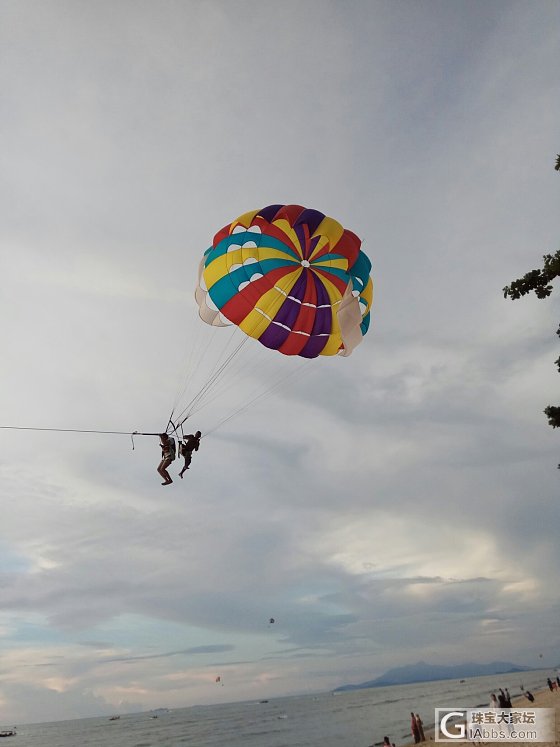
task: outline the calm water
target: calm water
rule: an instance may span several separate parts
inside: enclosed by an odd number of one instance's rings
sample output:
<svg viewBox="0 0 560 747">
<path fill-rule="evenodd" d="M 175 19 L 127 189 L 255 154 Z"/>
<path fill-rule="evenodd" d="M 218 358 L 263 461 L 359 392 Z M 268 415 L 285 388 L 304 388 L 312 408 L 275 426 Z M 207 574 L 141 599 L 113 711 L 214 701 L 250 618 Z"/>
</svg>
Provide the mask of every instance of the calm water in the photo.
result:
<svg viewBox="0 0 560 747">
<path fill-rule="evenodd" d="M 462 684 L 453 680 L 363 690 L 345 693 L 310 695 L 271 699 L 268 703 L 248 702 L 174 709 L 153 719 L 150 713 L 123 715 L 115 722 L 105 717 L 18 726 L 17 736 L 6 743 L 15 747 L 176 747 L 184 745 L 191 747 L 209 747 L 215 745 L 235 747 L 366 747 L 388 735 L 398 746 L 410 740 L 409 715 L 412 710 L 420 714 L 427 728 L 433 724 L 435 707 L 472 707 L 489 704 L 489 695 L 499 687 L 508 688 L 512 697 L 519 694 L 521 682 L 528 689 L 536 690 L 546 686 L 547 671 L 469 678 Z M 3 724 L 0 728 L 11 728 L 11 724 Z"/>
</svg>

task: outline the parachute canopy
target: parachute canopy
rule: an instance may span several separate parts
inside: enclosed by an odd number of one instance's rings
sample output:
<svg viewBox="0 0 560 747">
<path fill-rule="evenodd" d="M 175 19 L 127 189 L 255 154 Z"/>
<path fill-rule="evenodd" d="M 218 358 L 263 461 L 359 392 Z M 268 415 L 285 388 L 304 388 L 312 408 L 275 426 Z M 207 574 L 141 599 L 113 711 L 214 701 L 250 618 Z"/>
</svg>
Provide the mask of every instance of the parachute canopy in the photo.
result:
<svg viewBox="0 0 560 747">
<path fill-rule="evenodd" d="M 214 326 L 235 325 L 267 347 L 285 354 L 313 358 L 322 355 L 349 355 L 368 331 L 373 293 L 370 259 L 360 250 L 361 242 L 356 235 L 319 211 L 296 205 L 272 205 L 242 215 L 219 231 L 200 263 L 198 286 L 195 293 L 201 319 Z"/>
</svg>

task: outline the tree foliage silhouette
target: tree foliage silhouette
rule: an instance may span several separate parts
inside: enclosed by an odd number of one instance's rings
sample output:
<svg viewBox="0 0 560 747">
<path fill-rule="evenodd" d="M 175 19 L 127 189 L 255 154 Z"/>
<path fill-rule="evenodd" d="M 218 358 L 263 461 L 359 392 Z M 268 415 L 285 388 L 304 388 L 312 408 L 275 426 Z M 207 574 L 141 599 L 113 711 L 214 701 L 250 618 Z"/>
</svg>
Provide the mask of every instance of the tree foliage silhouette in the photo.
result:
<svg viewBox="0 0 560 747">
<path fill-rule="evenodd" d="M 505 299 L 509 296 L 513 301 L 533 291 L 540 300 L 551 295 L 553 288 L 552 281 L 560 276 L 560 250 L 553 255 L 549 254 L 543 256 L 543 268 L 532 270 L 503 289 Z M 560 427 L 560 406 L 547 406 L 544 411 L 550 425 L 554 428 Z M 558 154 L 554 170 L 560 171 L 560 154 Z M 560 356 L 555 363 L 560 373 Z M 560 338 L 560 325 L 556 333 Z"/>
</svg>

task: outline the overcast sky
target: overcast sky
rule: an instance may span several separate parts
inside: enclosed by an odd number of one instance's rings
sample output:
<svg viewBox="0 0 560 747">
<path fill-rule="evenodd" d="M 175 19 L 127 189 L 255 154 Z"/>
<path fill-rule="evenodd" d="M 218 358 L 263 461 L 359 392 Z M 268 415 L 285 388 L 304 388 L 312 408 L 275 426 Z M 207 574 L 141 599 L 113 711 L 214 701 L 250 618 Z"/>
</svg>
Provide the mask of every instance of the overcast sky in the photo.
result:
<svg viewBox="0 0 560 747">
<path fill-rule="evenodd" d="M 435 663 L 506 660 L 530 666 L 558 664 L 560 442 L 543 415 L 544 406 L 558 403 L 558 298 L 505 301 L 501 289 L 559 248 L 558 176 L 553 167 L 559 149 L 560 4 L 509 1 L 213 0 L 92 2 L 3 0 L 0 4 L 0 335 L 0 425 L 131 432 L 162 430 L 189 371 L 189 387 L 206 378 L 231 338 L 227 328 L 213 331 L 199 320 L 193 296 L 198 263 L 215 232 L 244 212 L 273 203 L 298 203 L 329 214 L 360 236 L 372 261 L 375 293 L 370 332 L 350 358 L 318 359 L 304 366 L 249 341 L 223 383 L 223 394 L 191 420 L 206 433 L 282 375 L 285 383 L 208 435 L 183 480 L 163 489 L 155 471 L 160 454 L 156 438 L 127 436 L 0 430 L 0 647 L 0 711 L 2 721 L 17 723 L 316 691 L 374 678 L 390 667 L 423 660 Z"/>
</svg>

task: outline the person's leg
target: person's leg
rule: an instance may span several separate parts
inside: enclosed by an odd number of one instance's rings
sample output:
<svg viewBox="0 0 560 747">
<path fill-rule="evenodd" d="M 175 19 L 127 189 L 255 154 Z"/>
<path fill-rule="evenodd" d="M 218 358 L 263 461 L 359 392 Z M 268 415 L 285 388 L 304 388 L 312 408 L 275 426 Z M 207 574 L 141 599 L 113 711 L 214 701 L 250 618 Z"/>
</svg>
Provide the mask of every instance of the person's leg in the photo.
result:
<svg viewBox="0 0 560 747">
<path fill-rule="evenodd" d="M 183 477 L 184 471 L 188 469 L 192 459 L 192 454 L 191 452 L 187 452 L 184 456 L 185 461 L 184 466 L 180 473 L 179 473 L 181 478 Z"/>
<path fill-rule="evenodd" d="M 173 460 L 168 458 L 167 458 L 162 461 L 160 474 L 165 480 L 161 485 L 166 485 L 172 483 L 172 479 L 167 470 L 167 469 Z"/>
</svg>

